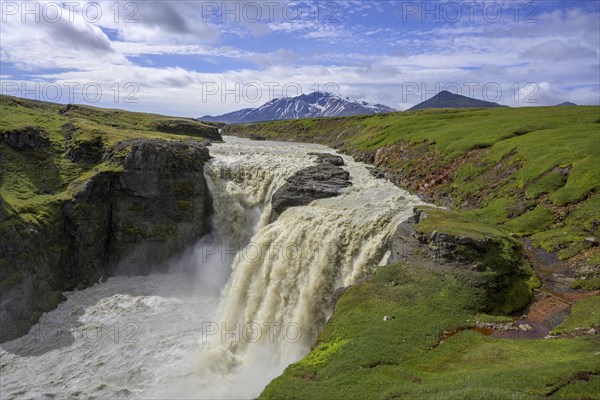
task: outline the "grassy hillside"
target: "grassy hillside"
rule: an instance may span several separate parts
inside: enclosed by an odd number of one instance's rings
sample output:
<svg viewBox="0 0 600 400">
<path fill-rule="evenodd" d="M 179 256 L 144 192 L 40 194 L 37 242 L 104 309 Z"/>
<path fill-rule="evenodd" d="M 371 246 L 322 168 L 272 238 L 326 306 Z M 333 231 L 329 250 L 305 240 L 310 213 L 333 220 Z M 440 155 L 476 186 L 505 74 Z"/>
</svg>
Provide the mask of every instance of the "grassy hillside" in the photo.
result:
<svg viewBox="0 0 600 400">
<path fill-rule="evenodd" d="M 214 133 L 214 128 L 190 119 L 174 118 L 153 114 L 136 113 L 119 110 L 103 109 L 86 106 L 67 106 L 0 95 L 0 137 L 15 134 L 29 127 L 39 128 L 49 140 L 49 146 L 19 150 L 12 148 L 4 139 L 0 145 L 0 197 L 2 204 L 2 225 L 17 223 L 21 220 L 36 224 L 46 224 L 51 222 L 61 204 L 70 197 L 76 186 L 98 172 L 115 167 L 103 162 L 103 151 L 118 141 L 131 138 L 152 138 L 177 139 L 192 137 L 204 140 L 201 135 Z"/>
<path fill-rule="evenodd" d="M 331 145 L 375 165 L 379 170 L 390 174 L 399 185 L 416 192 L 439 204 L 446 205 L 520 236 L 530 236 L 534 244 L 568 259 L 585 250 L 585 238 L 599 236 L 600 216 L 600 107 L 558 107 L 428 110 L 346 118 L 314 119 L 229 126 L 226 134 L 245 136 L 253 134 L 279 140 L 295 140 L 315 142 Z"/>
<path fill-rule="evenodd" d="M 600 366 L 598 351 L 600 344 L 597 335 L 563 339 L 513 340 L 492 338 L 472 329 L 475 319 L 483 319 L 487 316 L 478 315 L 482 301 L 481 295 L 474 291 L 467 274 L 433 265 L 426 260 L 418 263 L 413 260 L 408 264 L 397 264 L 379 268 L 372 279 L 351 288 L 340 298 L 333 316 L 321 334 L 311 353 L 304 359 L 288 367 L 282 376 L 275 379 L 261 395 L 261 399 L 453 399 L 459 400 L 504 399 L 598 399 L 600 392 Z M 582 317 L 578 309 L 562 325 L 582 327 L 600 324 L 599 315 Z"/>
</svg>

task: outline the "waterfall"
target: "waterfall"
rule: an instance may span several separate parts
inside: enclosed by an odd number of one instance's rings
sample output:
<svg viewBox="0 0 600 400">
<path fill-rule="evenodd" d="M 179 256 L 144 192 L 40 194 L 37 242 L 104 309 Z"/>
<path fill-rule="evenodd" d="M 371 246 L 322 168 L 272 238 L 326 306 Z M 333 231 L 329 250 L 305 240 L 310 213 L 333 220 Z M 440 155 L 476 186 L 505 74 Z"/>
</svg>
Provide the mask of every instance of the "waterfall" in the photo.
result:
<svg viewBox="0 0 600 400">
<path fill-rule="evenodd" d="M 208 171 L 214 202 L 216 231 L 225 232 L 219 235 L 222 239 L 233 238 L 239 246 L 231 265 L 231 276 L 223 291 L 215 322 L 203 328 L 204 340 L 208 345 L 203 361 L 213 373 L 226 375 L 238 382 L 244 382 L 244 392 L 227 392 L 235 397 L 258 395 L 264 384 L 282 372 L 285 367 L 306 355 L 317 334 L 332 312 L 333 294 L 336 289 L 350 285 L 374 270 L 384 256 L 386 242 L 398 224 L 410 216 L 414 205 L 420 203 L 419 199 L 397 188 L 387 181 L 374 179 L 363 165 L 345 156 L 346 169 L 350 172 L 353 186 L 344 190 L 338 197 L 314 201 L 306 206 L 289 208 L 269 225 L 270 199 L 275 190 L 294 172 L 314 163 L 314 158 L 306 154 L 312 151 L 332 151 L 315 145 L 264 143 L 255 143 L 229 137 L 228 144 L 222 145 Z M 257 385 L 249 390 L 248 383 Z M 238 148 L 243 143 L 244 152 Z"/>
</svg>

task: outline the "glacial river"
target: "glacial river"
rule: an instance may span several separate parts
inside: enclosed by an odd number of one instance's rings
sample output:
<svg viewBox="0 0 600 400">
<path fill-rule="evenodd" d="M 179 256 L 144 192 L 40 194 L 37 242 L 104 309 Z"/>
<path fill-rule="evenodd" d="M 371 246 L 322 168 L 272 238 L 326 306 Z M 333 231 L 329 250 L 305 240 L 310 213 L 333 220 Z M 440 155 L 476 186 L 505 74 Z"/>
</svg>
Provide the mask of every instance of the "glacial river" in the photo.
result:
<svg viewBox="0 0 600 400">
<path fill-rule="evenodd" d="M 206 166 L 205 172 L 214 202 L 213 233 L 170 263 L 168 273 L 145 276 L 116 276 L 83 290 L 65 293 L 67 300 L 47 314 L 23 337 L 0 345 L 0 399 L 115 398 L 134 399 L 185 398 L 198 399 L 229 398 L 254 398 L 290 364 L 306 356 L 316 335 L 332 313 L 332 295 L 336 289 L 352 284 L 385 261 L 385 243 L 400 222 L 408 218 L 419 199 L 384 180 L 373 178 L 365 165 L 344 156 L 346 170 L 350 172 L 352 184 L 338 197 L 313 201 L 310 205 L 288 209 L 269 225 L 271 195 L 295 172 L 315 163 L 309 152 L 336 152 L 321 145 L 248 140 L 225 136 L 225 143 L 212 145 L 209 150 L 213 158 Z"/>
</svg>

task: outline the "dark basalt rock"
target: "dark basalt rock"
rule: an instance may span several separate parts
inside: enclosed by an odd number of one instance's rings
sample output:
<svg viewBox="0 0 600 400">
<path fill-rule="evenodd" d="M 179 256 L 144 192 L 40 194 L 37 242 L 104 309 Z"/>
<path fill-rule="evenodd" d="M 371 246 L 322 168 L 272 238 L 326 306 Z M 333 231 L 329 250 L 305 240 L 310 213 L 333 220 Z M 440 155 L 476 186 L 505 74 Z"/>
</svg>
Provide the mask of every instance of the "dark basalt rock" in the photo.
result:
<svg viewBox="0 0 600 400">
<path fill-rule="evenodd" d="M 343 166 L 345 165 L 342 157 L 341 156 L 328 153 L 308 153 L 308 155 L 312 155 L 317 157 L 317 163 L 328 163 L 332 164 L 336 166 Z"/>
<path fill-rule="evenodd" d="M 448 268 L 459 277 L 481 292 L 483 310 L 488 313 L 511 312 L 523 307 L 529 302 L 530 290 L 526 283 L 531 273 L 526 260 L 518 244 L 505 236 L 489 235 L 485 237 L 452 234 L 444 232 L 421 233 L 418 228 L 419 223 L 429 217 L 429 211 L 415 206 L 412 217 L 399 224 L 396 230 L 387 243 L 390 253 L 386 263 L 391 264 L 399 262 L 425 261 L 431 264 L 431 268 Z"/>
<path fill-rule="evenodd" d="M 250 140 L 259 141 L 266 141 L 266 138 L 264 136 L 258 135 L 250 135 L 249 138 Z"/>
<path fill-rule="evenodd" d="M 104 147 L 102 137 L 97 136 L 89 139 L 72 141 L 67 146 L 66 156 L 72 161 L 78 163 L 98 163 L 102 159 Z"/>
<path fill-rule="evenodd" d="M 223 140 L 218 127 L 214 126 L 209 126 L 193 120 L 165 120 L 161 121 L 158 121 L 153 124 L 154 129 L 161 132 L 175 134 L 198 136 L 216 142 L 222 142 Z"/>
<path fill-rule="evenodd" d="M 120 274 L 144 274 L 162 270 L 164 262 L 195 242 L 209 231 L 212 208 L 210 194 L 203 172 L 204 164 L 209 158 L 208 150 L 200 140 L 169 141 L 160 139 L 131 139 L 115 144 L 105 151 L 103 157 L 106 167 L 78 186 L 72 188 L 72 199 L 64 203 L 51 224 L 38 226 L 31 223 L 7 224 L 0 235 L 0 262 L 4 266 L 0 271 L 0 342 L 10 340 L 26 333 L 32 325 L 38 321 L 42 313 L 54 309 L 61 300 L 63 291 L 84 288 L 109 275 Z M 15 213 L 0 198 L 2 219 Z"/>
<path fill-rule="evenodd" d="M 103 156 L 104 148 L 103 138 L 99 135 L 92 137 L 82 136 L 84 137 L 78 137 L 77 133 L 78 129 L 70 122 L 63 125 L 62 128 L 65 138 L 65 144 L 66 156 L 72 161 L 78 163 L 96 163 L 100 162 Z"/>
<path fill-rule="evenodd" d="M 70 111 L 76 111 L 80 109 L 80 108 L 78 105 L 74 104 L 67 104 L 67 105 L 60 109 L 59 112 L 60 115 L 64 115 L 68 113 Z"/>
<path fill-rule="evenodd" d="M 350 174 L 338 166 L 340 159 L 343 166 L 343 160 L 341 157 L 325 153 L 314 153 L 319 157 L 318 164 L 301 170 L 296 173 L 288 179 L 286 183 L 275 192 L 271 200 L 272 207 L 271 222 L 275 221 L 282 212 L 289 207 L 300 206 L 308 204 L 314 200 L 325 198 L 334 197 L 340 194 L 341 190 L 352 185 L 350 181 Z M 329 160 L 334 162 L 338 165 L 332 164 Z"/>
<path fill-rule="evenodd" d="M 25 126 L 19 128 L 2 131 L 2 141 L 12 148 L 19 151 L 36 148 L 48 147 L 50 144 L 49 133 L 45 128 L 37 126 Z"/>
</svg>

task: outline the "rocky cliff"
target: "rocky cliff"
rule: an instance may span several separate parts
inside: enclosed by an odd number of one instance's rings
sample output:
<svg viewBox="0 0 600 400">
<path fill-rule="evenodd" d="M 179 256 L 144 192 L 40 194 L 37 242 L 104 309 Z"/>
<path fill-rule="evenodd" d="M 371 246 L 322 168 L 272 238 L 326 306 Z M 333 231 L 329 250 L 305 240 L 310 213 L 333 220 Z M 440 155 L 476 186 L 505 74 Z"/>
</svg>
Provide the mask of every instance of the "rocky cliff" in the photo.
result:
<svg viewBox="0 0 600 400">
<path fill-rule="evenodd" d="M 51 310 L 62 300 L 62 291 L 84 288 L 112 274 L 148 273 L 208 231 L 211 202 L 203 172 L 204 164 L 209 158 L 207 144 L 222 140 L 218 127 L 189 119 L 70 104 L 64 105 L 0 95 L 0 342 L 24 334 L 43 312 Z"/>
</svg>

